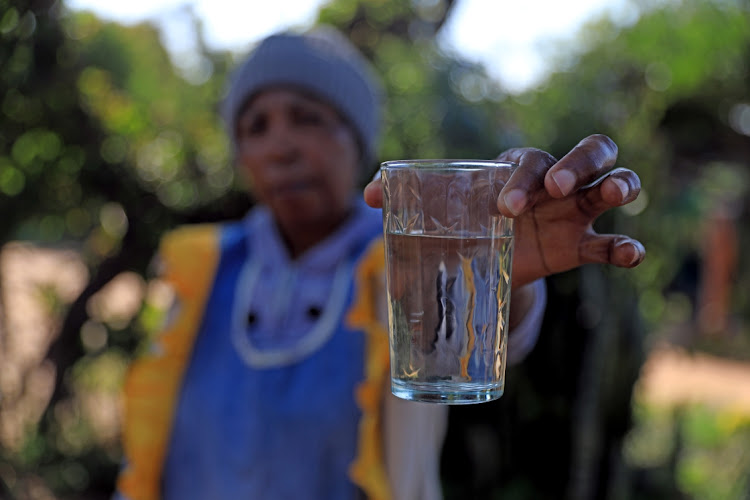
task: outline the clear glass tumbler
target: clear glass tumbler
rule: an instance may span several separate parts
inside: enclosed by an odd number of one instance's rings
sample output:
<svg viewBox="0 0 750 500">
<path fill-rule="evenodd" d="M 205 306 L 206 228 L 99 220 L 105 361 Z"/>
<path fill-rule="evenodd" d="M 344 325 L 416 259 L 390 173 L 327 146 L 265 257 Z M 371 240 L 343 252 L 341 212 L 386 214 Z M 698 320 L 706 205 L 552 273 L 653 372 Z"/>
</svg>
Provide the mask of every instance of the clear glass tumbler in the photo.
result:
<svg viewBox="0 0 750 500">
<path fill-rule="evenodd" d="M 466 404 L 490 401 L 500 397 L 504 390 L 505 367 L 513 249 L 513 221 L 501 215 L 496 208 L 497 196 L 517 165 L 505 162 L 478 160 L 406 160 L 383 162 L 381 172 L 384 198 L 383 211 L 386 257 L 392 393 L 407 400 L 453 404 Z"/>
</svg>

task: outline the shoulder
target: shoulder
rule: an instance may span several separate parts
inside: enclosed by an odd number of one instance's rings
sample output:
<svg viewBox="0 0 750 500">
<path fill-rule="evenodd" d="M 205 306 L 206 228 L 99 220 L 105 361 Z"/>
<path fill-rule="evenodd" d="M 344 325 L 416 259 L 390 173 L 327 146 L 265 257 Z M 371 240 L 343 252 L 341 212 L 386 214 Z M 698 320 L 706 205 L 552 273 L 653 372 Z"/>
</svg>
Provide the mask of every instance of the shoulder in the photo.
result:
<svg viewBox="0 0 750 500">
<path fill-rule="evenodd" d="M 164 234 L 159 244 L 159 253 L 162 258 L 179 257 L 191 255 L 198 257 L 206 252 L 217 251 L 221 248 L 234 246 L 244 241 L 246 228 L 241 220 L 221 223 L 192 224 L 178 227 Z"/>
<path fill-rule="evenodd" d="M 168 232 L 162 237 L 159 248 L 159 252 L 163 255 L 171 255 L 182 252 L 189 251 L 193 251 L 201 247 L 210 246 L 216 244 L 220 230 L 220 226 L 215 224 L 200 224 L 196 225 L 188 225 L 179 227 Z"/>
<path fill-rule="evenodd" d="M 190 293 L 196 281 L 200 281 L 200 276 L 205 276 L 207 280 L 215 271 L 221 256 L 227 234 L 235 232 L 230 229 L 234 224 L 198 224 L 181 226 L 166 233 L 161 239 L 157 255 L 158 271 L 161 276 L 173 285 L 178 293 Z"/>
</svg>

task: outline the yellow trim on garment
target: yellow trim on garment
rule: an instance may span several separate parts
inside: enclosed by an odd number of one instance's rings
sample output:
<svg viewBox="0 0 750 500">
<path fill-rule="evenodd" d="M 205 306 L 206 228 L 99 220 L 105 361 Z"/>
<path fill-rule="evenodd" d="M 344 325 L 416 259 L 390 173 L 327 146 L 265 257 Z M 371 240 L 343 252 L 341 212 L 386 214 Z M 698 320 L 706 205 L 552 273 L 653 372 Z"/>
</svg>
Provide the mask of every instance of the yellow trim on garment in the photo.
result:
<svg viewBox="0 0 750 500">
<path fill-rule="evenodd" d="M 355 277 L 355 289 L 354 304 L 347 317 L 348 326 L 353 329 L 359 329 L 365 332 L 366 351 L 365 358 L 365 378 L 356 389 L 355 399 L 363 414 L 359 423 L 358 452 L 349 470 L 350 479 L 361 488 L 370 500 L 388 500 L 391 496 L 390 488 L 384 462 L 382 408 L 389 375 L 389 357 L 388 334 L 386 328 L 378 318 L 377 304 L 383 301 L 384 257 L 384 249 L 382 240 L 378 240 L 370 247 L 365 255 L 360 261 Z"/>
<path fill-rule="evenodd" d="M 159 253 L 165 268 L 165 279 L 174 287 L 180 309 L 174 321 L 160 335 L 150 353 L 133 364 L 125 383 L 123 446 L 125 455 L 129 461 L 118 478 L 118 491 L 130 500 L 159 500 L 162 472 L 170 439 L 173 420 L 184 372 L 189 360 L 218 264 L 220 250 L 218 226 L 200 225 L 177 229 L 164 237 Z"/>
</svg>

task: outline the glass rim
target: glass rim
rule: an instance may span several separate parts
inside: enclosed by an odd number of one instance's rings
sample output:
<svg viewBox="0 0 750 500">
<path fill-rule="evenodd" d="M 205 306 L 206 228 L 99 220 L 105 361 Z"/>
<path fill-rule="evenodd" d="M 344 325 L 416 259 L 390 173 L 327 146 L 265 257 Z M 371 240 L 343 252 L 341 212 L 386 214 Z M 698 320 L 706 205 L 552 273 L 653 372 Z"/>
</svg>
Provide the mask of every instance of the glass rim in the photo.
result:
<svg viewBox="0 0 750 500">
<path fill-rule="evenodd" d="M 500 167 L 515 168 L 519 165 L 509 161 L 493 160 L 471 159 L 406 159 L 404 160 L 393 160 L 381 162 L 380 167 L 382 169 L 415 168 L 429 169 L 472 168 L 502 168 Z"/>
</svg>

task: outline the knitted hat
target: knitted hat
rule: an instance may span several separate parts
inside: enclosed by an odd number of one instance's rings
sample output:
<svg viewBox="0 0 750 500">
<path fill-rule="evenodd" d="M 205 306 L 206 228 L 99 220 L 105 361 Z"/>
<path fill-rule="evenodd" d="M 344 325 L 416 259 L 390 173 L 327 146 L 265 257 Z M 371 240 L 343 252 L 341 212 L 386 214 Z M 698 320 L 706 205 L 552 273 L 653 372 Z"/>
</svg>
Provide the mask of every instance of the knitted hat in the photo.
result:
<svg viewBox="0 0 750 500">
<path fill-rule="evenodd" d="M 267 87 L 282 84 L 291 85 L 305 90 L 333 106 L 350 124 L 362 147 L 365 166 L 375 159 L 380 123 L 381 88 L 378 80 L 369 64 L 359 52 L 344 36 L 334 29 L 326 27 L 316 29 L 304 35 L 285 33 L 272 35 L 262 41 L 233 75 L 222 110 L 222 115 L 232 140 L 236 140 L 235 133 L 236 123 L 243 106 L 250 97 Z"/>
</svg>

